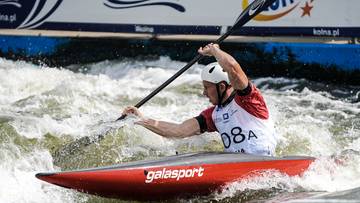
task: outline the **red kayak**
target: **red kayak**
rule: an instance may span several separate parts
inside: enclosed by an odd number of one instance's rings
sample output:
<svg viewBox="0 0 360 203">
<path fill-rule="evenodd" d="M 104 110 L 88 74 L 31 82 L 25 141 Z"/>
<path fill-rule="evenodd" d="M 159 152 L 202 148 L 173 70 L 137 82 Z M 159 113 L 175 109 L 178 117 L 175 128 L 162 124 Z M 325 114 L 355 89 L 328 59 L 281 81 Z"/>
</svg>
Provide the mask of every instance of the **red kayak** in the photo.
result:
<svg viewBox="0 0 360 203">
<path fill-rule="evenodd" d="M 263 171 L 270 170 L 275 170 L 290 176 L 301 175 L 309 166 L 314 161 L 314 157 L 304 157 L 300 156 L 284 157 L 279 158 L 275 157 L 249 155 L 236 153 L 227 153 L 196 153 L 171 156 L 149 161 L 138 161 L 112 166 L 63 172 L 45 173 L 39 173 L 35 176 L 42 180 L 62 187 L 74 189 L 83 192 L 100 196 L 116 198 L 127 200 L 149 200 L 168 199 L 180 197 L 192 197 L 202 195 L 208 195 L 229 183 L 237 181 L 245 178 L 251 176 L 261 175 Z"/>
</svg>

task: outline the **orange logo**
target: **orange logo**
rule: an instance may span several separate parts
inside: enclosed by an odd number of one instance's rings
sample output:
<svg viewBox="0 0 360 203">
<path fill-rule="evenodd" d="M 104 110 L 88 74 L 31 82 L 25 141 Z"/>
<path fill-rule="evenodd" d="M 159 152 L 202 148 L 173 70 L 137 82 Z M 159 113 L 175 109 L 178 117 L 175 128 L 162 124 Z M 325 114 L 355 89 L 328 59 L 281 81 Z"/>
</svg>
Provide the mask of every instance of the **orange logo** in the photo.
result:
<svg viewBox="0 0 360 203">
<path fill-rule="evenodd" d="M 296 3 L 294 0 L 277 0 L 273 5 L 269 6 L 268 10 L 266 10 L 262 13 L 268 13 L 270 12 L 274 14 L 263 14 L 261 13 L 254 17 L 254 20 L 259 21 L 270 21 L 278 19 L 288 14 L 298 7 L 302 0 Z M 305 15 L 310 16 L 310 12 L 313 7 L 310 5 L 312 4 L 314 0 L 307 0 L 305 6 L 300 8 L 304 11 L 301 17 L 304 17 Z M 249 4 L 249 0 L 242 0 L 242 6 L 244 10 Z M 283 10 L 277 12 L 277 10 L 281 10 L 279 9 Z"/>
</svg>

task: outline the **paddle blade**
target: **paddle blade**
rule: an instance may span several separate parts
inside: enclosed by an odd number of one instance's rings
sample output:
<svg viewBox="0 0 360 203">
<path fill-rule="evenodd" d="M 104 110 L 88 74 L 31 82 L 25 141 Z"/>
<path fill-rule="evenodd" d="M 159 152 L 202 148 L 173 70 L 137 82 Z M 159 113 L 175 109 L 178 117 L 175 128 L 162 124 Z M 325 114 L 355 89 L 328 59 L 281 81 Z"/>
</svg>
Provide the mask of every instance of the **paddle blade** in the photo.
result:
<svg viewBox="0 0 360 203">
<path fill-rule="evenodd" d="M 232 27 L 231 30 L 235 30 L 241 27 L 262 11 L 267 8 L 277 0 L 254 0 L 249 6 L 245 8 L 241 14 L 240 14 L 235 23 Z"/>
</svg>

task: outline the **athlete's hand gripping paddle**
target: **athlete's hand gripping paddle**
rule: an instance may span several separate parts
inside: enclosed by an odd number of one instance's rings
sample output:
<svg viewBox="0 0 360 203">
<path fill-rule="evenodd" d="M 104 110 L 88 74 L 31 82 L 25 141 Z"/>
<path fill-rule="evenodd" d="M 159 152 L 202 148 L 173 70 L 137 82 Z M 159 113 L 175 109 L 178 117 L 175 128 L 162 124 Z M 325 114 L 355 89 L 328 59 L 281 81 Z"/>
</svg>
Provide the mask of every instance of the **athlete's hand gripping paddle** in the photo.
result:
<svg viewBox="0 0 360 203">
<path fill-rule="evenodd" d="M 270 6 L 271 4 L 275 2 L 275 0 L 255 0 L 246 8 L 243 11 L 239 16 L 236 21 L 234 25 L 224 34 L 214 42 L 212 43 L 216 44 L 220 44 L 222 42 L 230 35 L 249 21 L 266 8 Z M 160 86 L 139 102 L 134 106 L 138 108 L 140 107 L 157 94 L 183 73 L 187 70 L 194 64 L 204 57 L 203 55 L 199 54 L 194 58 L 187 64 L 170 78 L 166 81 Z M 116 120 L 118 121 L 124 119 L 126 116 L 125 114 L 123 115 Z"/>
</svg>

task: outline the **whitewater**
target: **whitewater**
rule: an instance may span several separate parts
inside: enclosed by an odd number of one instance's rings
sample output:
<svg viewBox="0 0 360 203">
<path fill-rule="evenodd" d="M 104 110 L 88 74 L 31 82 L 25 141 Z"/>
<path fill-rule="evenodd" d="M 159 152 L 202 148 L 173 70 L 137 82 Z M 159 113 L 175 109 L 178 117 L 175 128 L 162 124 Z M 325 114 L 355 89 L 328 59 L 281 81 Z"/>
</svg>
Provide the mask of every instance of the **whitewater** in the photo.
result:
<svg viewBox="0 0 360 203">
<path fill-rule="evenodd" d="M 186 63 L 172 60 L 166 57 L 150 60 L 129 58 L 117 61 L 104 61 L 91 64 L 52 68 L 20 61 L 12 61 L 0 58 L 0 202 L 119 202 L 114 200 L 97 197 L 58 187 L 38 180 L 34 175 L 39 172 L 67 170 L 111 165 L 136 160 L 151 159 L 181 153 L 204 151 L 223 151 L 220 135 L 213 133 L 209 133 L 184 139 L 169 139 L 159 136 L 140 126 L 134 124 L 137 118 L 131 116 L 124 121 L 114 122 L 126 106 L 134 105 L 169 78 Z M 275 124 L 279 143 L 276 150 L 276 156 L 300 155 L 313 156 L 318 158 L 302 176 L 290 177 L 272 172 L 266 176 L 242 181 L 229 185 L 224 191 L 207 197 L 189 200 L 195 202 L 208 202 L 212 201 L 229 202 L 251 201 L 280 202 L 295 198 L 300 199 L 322 194 L 337 194 L 343 191 L 351 191 L 337 198 L 342 201 L 360 199 L 358 194 L 360 183 L 360 87 L 311 82 L 304 79 L 262 77 L 264 78 L 250 78 L 263 94 Z M 196 116 L 204 109 L 210 105 L 208 99 L 202 95 L 202 85 L 199 73 L 204 65 L 196 64 L 152 99 L 141 107 L 141 111 L 148 117 L 167 121 L 178 122 Z M 104 135 L 103 139 L 86 146 L 82 145 L 71 151 L 59 153 L 59 149 L 84 137 L 92 137 L 99 134 Z"/>
</svg>

